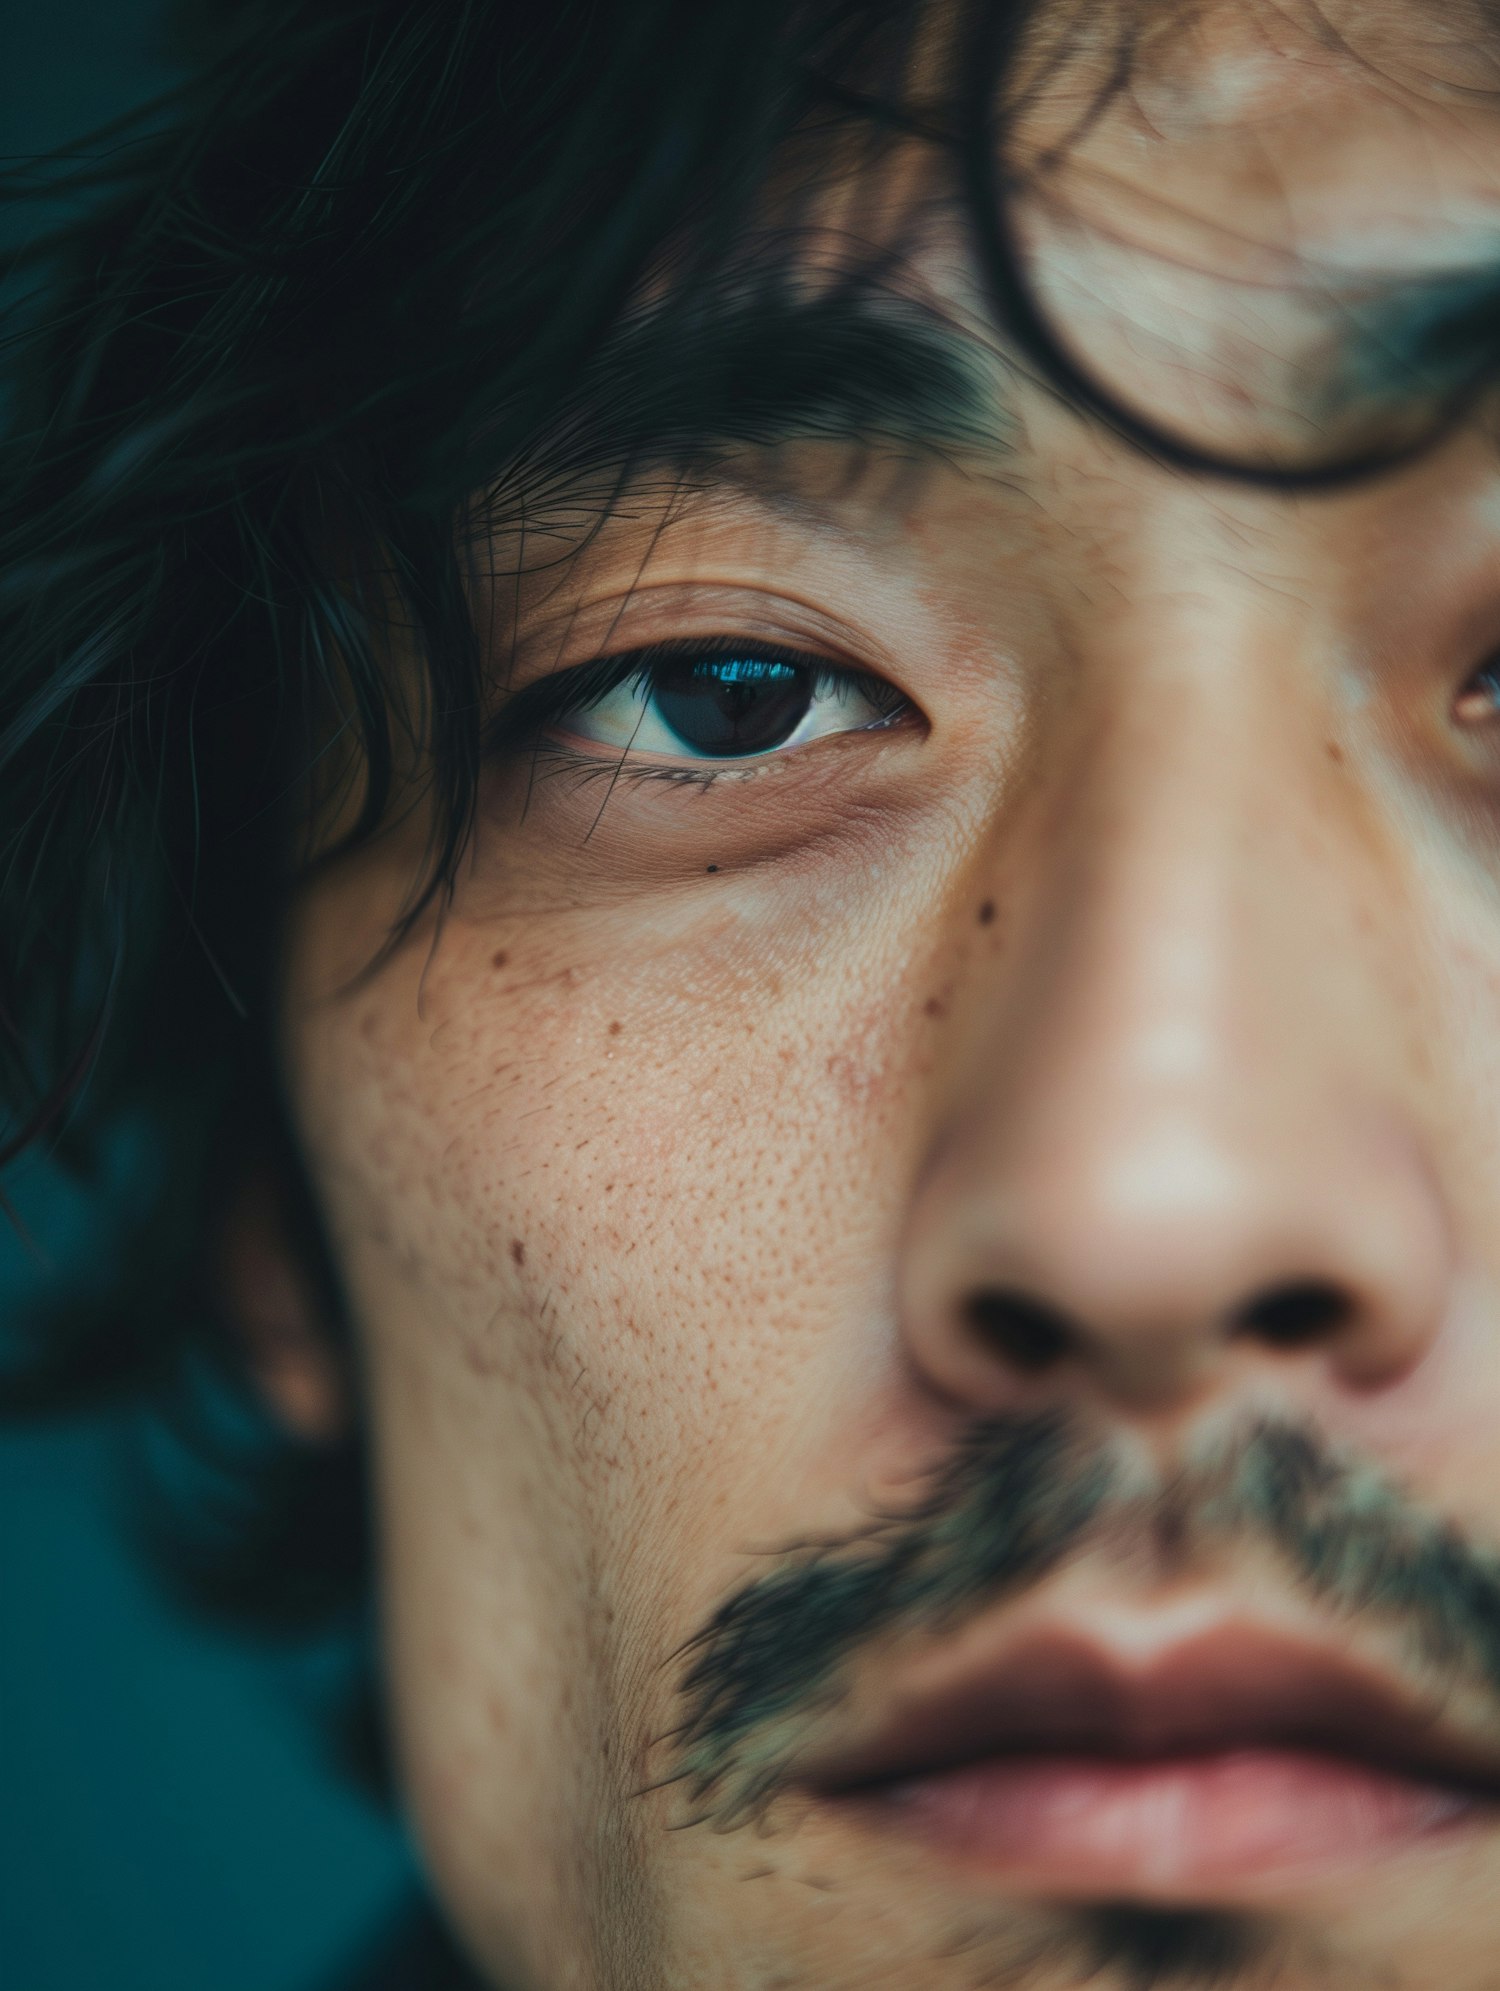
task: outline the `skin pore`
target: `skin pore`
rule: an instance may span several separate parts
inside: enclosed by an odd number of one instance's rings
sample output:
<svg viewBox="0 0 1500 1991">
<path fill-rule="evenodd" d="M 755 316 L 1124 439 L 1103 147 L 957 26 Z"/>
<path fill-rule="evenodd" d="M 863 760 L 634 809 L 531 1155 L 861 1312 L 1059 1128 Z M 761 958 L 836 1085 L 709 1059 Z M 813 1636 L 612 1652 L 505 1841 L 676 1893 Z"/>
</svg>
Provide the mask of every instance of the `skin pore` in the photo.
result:
<svg viewBox="0 0 1500 1991">
<path fill-rule="evenodd" d="M 421 807 L 304 887 L 286 931 L 283 1057 L 303 1143 L 349 1298 L 373 1448 L 392 1707 L 401 1774 L 439 1897 L 496 1984 L 591 1991 L 1265 1986 L 1490 1991 L 1500 1980 L 1500 1813 L 1356 1864 L 1079 1893 L 1015 1868 L 996 1874 L 822 1795 L 807 1773 L 904 1679 L 1021 1624 L 1112 1627 L 1148 1646 L 1162 1626 L 1253 1621 L 1322 1642 L 1440 1702 L 1462 1748 L 1500 1750 L 1490 1599 L 1500 1545 L 1500 1171 L 1500 705 L 1483 673 L 1500 644 L 1500 471 L 1483 406 L 1384 478 L 1306 494 L 1186 474 L 1066 408 L 994 335 L 950 180 L 931 146 L 912 138 L 827 201 L 791 256 L 814 297 L 874 244 L 884 297 L 964 353 L 948 394 L 858 445 L 859 411 L 716 439 L 686 471 L 642 460 L 606 511 L 594 481 L 545 491 L 477 553 L 476 607 L 495 644 L 484 798 L 454 897 L 369 973 L 424 853 Z M 1487 282 L 1500 223 L 1500 130 L 1472 18 L 1418 6 L 1324 14 L 1244 3 L 1175 16 L 1086 131 L 1095 55 L 1050 71 L 1021 136 L 1048 164 L 1018 213 L 1044 303 L 1116 394 L 1210 447 L 1266 458 L 1346 439 L 1451 389 L 1454 345 L 1427 333 Z M 587 674 L 600 658 L 643 659 L 690 712 L 694 642 L 755 697 L 774 661 L 807 712 L 790 744 L 726 758 L 692 753 L 630 674 Z M 782 1630 L 764 1604 L 779 1581 L 803 1584 Z"/>
</svg>

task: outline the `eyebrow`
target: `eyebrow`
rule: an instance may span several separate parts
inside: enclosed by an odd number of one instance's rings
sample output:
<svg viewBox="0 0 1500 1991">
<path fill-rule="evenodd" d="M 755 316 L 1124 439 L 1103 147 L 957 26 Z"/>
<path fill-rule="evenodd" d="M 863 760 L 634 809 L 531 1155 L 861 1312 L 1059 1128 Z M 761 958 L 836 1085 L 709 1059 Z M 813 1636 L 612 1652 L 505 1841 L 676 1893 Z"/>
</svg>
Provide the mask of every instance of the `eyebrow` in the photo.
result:
<svg viewBox="0 0 1500 1991">
<path fill-rule="evenodd" d="M 575 519 L 601 521 L 638 479 L 653 473 L 725 480 L 735 452 L 773 454 L 781 445 L 810 442 L 912 456 L 983 452 L 993 458 L 1013 451 L 1020 429 L 1006 391 L 1007 347 L 1002 337 L 965 328 L 931 302 L 881 288 L 869 274 L 815 288 L 769 271 L 729 287 L 706 283 L 627 314 L 584 368 L 561 412 L 492 486 L 480 523 L 487 528 L 502 522 L 507 500 L 516 498 L 534 528 L 554 503 Z M 1438 277 L 1409 279 L 1372 298 L 1347 305 L 1331 391 L 1336 406 L 1462 401 L 1500 364 L 1500 263 L 1499 259 Z M 797 480 L 788 476 L 784 495 L 797 499 Z M 758 486 L 775 497 L 775 474 Z"/>
<path fill-rule="evenodd" d="M 838 284 L 819 294 L 801 294 L 774 279 L 760 290 L 670 303 L 631 316 L 611 335 L 580 380 L 566 411 L 516 467 L 515 482 L 528 491 L 571 493 L 602 472 L 628 479 L 641 471 L 664 469 L 686 474 L 709 469 L 729 450 L 761 450 L 806 441 L 916 453 L 1007 448 L 1016 425 L 1005 407 L 995 349 L 923 302 L 881 294 L 867 285 Z"/>
</svg>

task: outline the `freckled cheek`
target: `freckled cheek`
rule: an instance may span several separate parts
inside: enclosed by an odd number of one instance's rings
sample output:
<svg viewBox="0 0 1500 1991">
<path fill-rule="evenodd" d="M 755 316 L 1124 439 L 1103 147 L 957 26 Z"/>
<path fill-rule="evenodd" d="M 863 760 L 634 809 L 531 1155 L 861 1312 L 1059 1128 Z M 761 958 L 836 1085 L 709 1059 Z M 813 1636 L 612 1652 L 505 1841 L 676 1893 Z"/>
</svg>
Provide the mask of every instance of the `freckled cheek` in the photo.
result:
<svg viewBox="0 0 1500 1991">
<path fill-rule="evenodd" d="M 717 1166 L 758 1173 L 773 1127 L 787 1165 L 794 1157 L 784 1144 L 796 1130 L 820 1145 L 849 1140 L 902 1099 L 927 1059 L 940 1004 L 913 1002 L 905 975 L 860 971 L 859 948 L 831 935 L 821 958 L 783 966 L 764 957 L 757 975 L 712 976 L 695 956 L 609 975 L 549 964 L 545 979 L 529 973 L 523 951 L 511 946 L 499 984 L 476 995 L 455 986 L 427 1046 L 438 1066 L 432 1086 L 460 1181 L 491 1194 L 516 1181 L 518 1167 L 551 1174 L 554 1202 L 565 1183 L 615 1183 L 610 1193 L 624 1200 L 691 1175 L 711 1149 Z M 733 1131 L 733 1154 L 721 1151 L 725 1130 Z"/>
<path fill-rule="evenodd" d="M 517 1008 L 500 1027 L 484 1031 L 445 1079 L 446 1103 L 440 1108 L 442 1196 L 468 1226 L 492 1239 L 496 1258 L 532 1283 L 605 1253 L 617 1258 L 672 1229 L 676 1212 L 701 1184 L 710 1154 L 721 1173 L 726 1157 L 716 1152 L 725 1125 L 736 1127 L 733 1172 L 751 1174 L 765 1166 L 766 1115 L 783 1068 L 762 1073 L 710 1023 L 650 1035 L 636 1023 L 603 1014 L 563 1017 Z"/>
<path fill-rule="evenodd" d="M 826 1173 L 835 1152 L 844 1203 L 891 1161 L 891 1123 L 906 1113 L 912 1082 L 935 1025 L 918 1000 L 850 941 L 829 934 L 822 961 L 785 962 L 763 949 L 757 971 L 715 974 L 701 947 L 646 965 L 624 957 L 601 969 L 581 946 L 572 953 L 475 926 L 448 941 L 421 981 L 401 975 L 328 1024 L 318 1053 L 339 1162 L 365 1218 L 402 1241 L 408 1260 L 425 1259 L 423 1284 L 476 1291 L 476 1303 L 530 1305 L 561 1279 L 554 1305 L 651 1287 L 686 1292 L 733 1235 L 741 1263 L 785 1255 L 788 1195 Z"/>
<path fill-rule="evenodd" d="M 939 997 L 928 997 L 919 1010 L 923 1029 L 911 1014 L 903 992 L 883 993 L 878 1001 L 844 1011 L 823 1047 L 816 1071 L 808 1074 L 830 1098 L 831 1109 L 856 1126 L 886 1121 L 892 1112 L 911 1102 L 912 1088 L 931 1068 L 930 1026 L 947 1012 Z"/>
</svg>

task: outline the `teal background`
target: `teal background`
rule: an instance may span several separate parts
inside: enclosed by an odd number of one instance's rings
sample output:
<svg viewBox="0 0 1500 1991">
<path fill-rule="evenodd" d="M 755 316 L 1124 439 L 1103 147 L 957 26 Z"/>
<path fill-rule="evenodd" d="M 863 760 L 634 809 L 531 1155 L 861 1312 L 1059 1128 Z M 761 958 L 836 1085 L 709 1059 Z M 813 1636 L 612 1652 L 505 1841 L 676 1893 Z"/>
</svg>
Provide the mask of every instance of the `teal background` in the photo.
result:
<svg viewBox="0 0 1500 1991">
<path fill-rule="evenodd" d="M 357 1954 L 411 1884 L 411 1861 L 394 1827 L 322 1768 L 305 1660 L 237 1643 L 175 1612 L 132 1541 L 123 1491 L 132 1420 L 119 1411 L 63 1424 L 0 1427 L 0 1984 L 4 1991 L 315 1991 Z M 154 10 L 136 0 L 0 0 L 0 151 L 12 158 L 68 141 L 148 95 L 165 79 Z M 40 1278 L 77 1276 L 108 1258 L 108 1233 L 97 1210 L 44 1166 L 32 1164 L 4 1184 L 34 1240 L 28 1249 L 0 1218 L 0 1329 Z"/>
</svg>

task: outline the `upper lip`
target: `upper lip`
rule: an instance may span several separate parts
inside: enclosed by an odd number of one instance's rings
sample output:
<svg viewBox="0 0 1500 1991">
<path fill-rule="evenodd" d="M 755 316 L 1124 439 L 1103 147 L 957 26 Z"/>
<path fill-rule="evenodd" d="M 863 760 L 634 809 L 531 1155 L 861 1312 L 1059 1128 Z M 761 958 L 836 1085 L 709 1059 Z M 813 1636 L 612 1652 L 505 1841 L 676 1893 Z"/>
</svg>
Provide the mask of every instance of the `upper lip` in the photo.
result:
<svg viewBox="0 0 1500 1991">
<path fill-rule="evenodd" d="M 1411 1777 L 1500 1799 L 1500 1738 L 1484 1746 L 1451 1722 L 1440 1708 L 1344 1652 L 1245 1622 L 1231 1621 L 1137 1661 L 1073 1627 L 1033 1628 L 929 1692 L 899 1691 L 880 1696 L 872 1714 L 845 1725 L 844 1738 L 802 1760 L 798 1781 L 827 1795 L 852 1793 L 998 1756 L 1045 1753 L 1150 1760 L 1259 1748 L 1297 1749 L 1342 1757 Z"/>
</svg>

